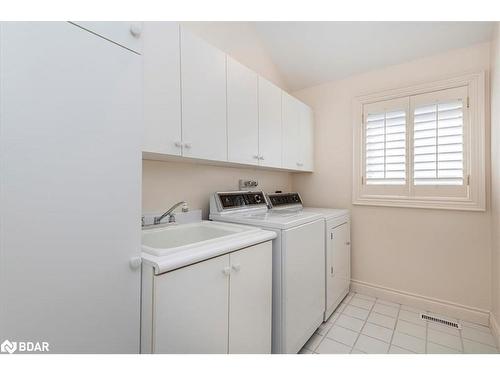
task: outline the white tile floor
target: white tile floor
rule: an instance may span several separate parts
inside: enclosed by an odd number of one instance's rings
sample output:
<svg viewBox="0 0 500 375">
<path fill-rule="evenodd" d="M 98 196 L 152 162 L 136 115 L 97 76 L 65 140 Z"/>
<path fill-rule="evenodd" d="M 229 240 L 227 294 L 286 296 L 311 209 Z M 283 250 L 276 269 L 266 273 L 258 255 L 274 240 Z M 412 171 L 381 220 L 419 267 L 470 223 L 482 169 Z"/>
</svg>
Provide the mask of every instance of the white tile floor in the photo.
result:
<svg viewBox="0 0 500 375">
<path fill-rule="evenodd" d="M 384 353 L 397 354 L 431 353 L 440 354 L 477 353 L 498 353 L 494 339 L 488 327 L 461 320 L 462 330 L 438 324 L 426 322 L 420 318 L 420 310 L 407 306 L 356 293 L 350 293 L 344 300 L 327 322 L 323 323 L 302 349 L 299 353 L 306 354 L 380 354 Z"/>
</svg>

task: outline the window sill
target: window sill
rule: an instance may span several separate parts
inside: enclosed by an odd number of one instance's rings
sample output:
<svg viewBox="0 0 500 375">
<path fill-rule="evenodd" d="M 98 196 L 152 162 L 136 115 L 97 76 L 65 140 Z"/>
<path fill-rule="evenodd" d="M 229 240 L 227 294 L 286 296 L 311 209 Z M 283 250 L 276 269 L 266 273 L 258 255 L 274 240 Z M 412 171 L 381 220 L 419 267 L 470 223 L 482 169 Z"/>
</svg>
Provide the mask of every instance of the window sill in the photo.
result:
<svg viewBox="0 0 500 375">
<path fill-rule="evenodd" d="M 358 198 L 353 200 L 352 204 L 355 205 L 382 206 L 389 207 L 412 208 L 446 210 L 469 211 L 486 212 L 486 207 L 482 204 L 468 200 L 460 201 L 450 199 L 450 200 L 437 199 L 429 200 L 408 199 L 388 198 L 380 198 L 366 197 L 364 198 Z"/>
</svg>

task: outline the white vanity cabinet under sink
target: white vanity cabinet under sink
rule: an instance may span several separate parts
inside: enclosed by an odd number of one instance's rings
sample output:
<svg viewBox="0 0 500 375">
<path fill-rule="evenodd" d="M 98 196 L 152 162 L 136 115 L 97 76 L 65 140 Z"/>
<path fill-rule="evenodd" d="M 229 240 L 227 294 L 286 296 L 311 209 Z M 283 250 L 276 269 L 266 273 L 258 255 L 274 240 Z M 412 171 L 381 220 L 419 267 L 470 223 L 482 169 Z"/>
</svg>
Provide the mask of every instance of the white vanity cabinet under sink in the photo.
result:
<svg viewBox="0 0 500 375">
<path fill-rule="evenodd" d="M 150 254 L 143 253 L 142 280 L 141 353 L 183 354 L 228 353 L 271 353 L 272 289 L 272 244 L 271 239 L 275 237 L 275 233 L 244 226 L 209 222 L 174 227 L 170 235 L 165 237 L 182 236 L 189 232 L 205 233 L 205 239 L 191 246 L 179 241 L 177 248 L 156 251 L 151 248 L 162 241 L 162 230 L 152 231 L 149 238 L 143 237 L 143 250 Z M 219 238 L 210 238 L 212 232 Z M 223 234 L 226 230 L 234 233 Z"/>
</svg>

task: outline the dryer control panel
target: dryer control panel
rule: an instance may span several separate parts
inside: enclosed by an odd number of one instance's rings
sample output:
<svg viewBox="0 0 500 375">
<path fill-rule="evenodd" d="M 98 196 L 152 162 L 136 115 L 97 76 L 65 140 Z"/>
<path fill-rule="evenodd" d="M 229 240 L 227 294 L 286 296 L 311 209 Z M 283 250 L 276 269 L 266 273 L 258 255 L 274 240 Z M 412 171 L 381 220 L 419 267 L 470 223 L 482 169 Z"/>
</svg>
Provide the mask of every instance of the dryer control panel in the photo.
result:
<svg viewBox="0 0 500 375">
<path fill-rule="evenodd" d="M 302 201 L 299 193 L 294 192 L 290 193 L 275 193 L 267 194 L 267 196 L 269 207 L 274 209 L 279 208 L 302 208 Z"/>
</svg>

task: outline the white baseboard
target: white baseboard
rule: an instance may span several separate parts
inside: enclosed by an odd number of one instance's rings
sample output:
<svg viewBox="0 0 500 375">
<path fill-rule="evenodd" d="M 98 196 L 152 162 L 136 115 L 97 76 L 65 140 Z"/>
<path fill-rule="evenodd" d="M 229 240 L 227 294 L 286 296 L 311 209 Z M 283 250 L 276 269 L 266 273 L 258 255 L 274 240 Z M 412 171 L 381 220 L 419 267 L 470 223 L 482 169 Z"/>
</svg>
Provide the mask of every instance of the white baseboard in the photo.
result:
<svg viewBox="0 0 500 375">
<path fill-rule="evenodd" d="M 490 327 L 493 335 L 496 341 L 497 348 L 499 348 L 500 350 L 500 324 L 496 319 L 495 315 L 492 313 L 490 313 Z"/>
<path fill-rule="evenodd" d="M 406 292 L 389 288 L 357 280 L 351 280 L 351 290 L 361 293 L 388 300 L 396 303 L 408 305 L 423 311 L 428 311 L 454 318 L 460 319 L 483 325 L 490 325 L 490 312 L 488 311 L 447 301 Z"/>
</svg>

